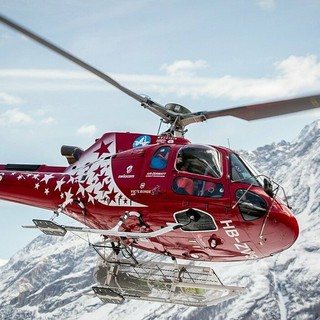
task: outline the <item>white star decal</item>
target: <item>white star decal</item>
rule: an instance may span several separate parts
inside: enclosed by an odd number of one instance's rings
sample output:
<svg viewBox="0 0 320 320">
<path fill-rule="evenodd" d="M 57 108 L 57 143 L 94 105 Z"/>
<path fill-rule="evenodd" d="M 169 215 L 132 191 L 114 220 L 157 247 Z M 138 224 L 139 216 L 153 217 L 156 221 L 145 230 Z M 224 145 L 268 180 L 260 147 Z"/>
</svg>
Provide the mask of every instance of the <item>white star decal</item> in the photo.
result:
<svg viewBox="0 0 320 320">
<path fill-rule="evenodd" d="M 68 183 L 74 183 L 75 179 L 73 175 L 72 177 L 70 174 Z"/>
<path fill-rule="evenodd" d="M 44 182 L 47 184 L 49 180 L 53 178 L 55 176 L 52 174 L 45 174 L 45 175 L 41 181 L 40 182 L 46 181 Z"/>
<path fill-rule="evenodd" d="M 70 200 L 71 198 L 72 200 L 73 194 L 71 193 L 71 189 L 70 187 L 69 191 L 64 193 L 65 195 L 66 201 Z"/>
<path fill-rule="evenodd" d="M 61 186 L 65 183 L 64 178 L 64 176 L 62 179 L 56 182 L 56 186 L 54 190 L 54 191 L 58 190 L 61 191 Z"/>
<path fill-rule="evenodd" d="M 88 194 L 88 202 L 92 202 L 94 205 L 95 199 L 94 195 L 93 195 L 89 193 Z"/>
<path fill-rule="evenodd" d="M 78 190 L 76 194 L 78 195 L 80 193 L 82 196 L 83 198 L 85 195 L 86 190 L 80 183 L 79 186 Z"/>
</svg>

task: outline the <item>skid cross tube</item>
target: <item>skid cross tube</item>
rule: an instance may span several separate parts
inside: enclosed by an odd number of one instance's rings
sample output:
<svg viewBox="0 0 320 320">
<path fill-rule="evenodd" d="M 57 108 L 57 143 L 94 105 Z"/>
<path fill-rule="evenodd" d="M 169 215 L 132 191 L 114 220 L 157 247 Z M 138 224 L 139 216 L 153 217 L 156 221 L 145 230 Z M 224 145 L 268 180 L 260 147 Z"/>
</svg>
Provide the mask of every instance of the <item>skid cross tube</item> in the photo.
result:
<svg viewBox="0 0 320 320">
<path fill-rule="evenodd" d="M 74 227 L 61 225 L 61 227 L 68 231 L 77 232 L 87 233 L 100 234 L 106 236 L 112 236 L 130 238 L 145 238 L 157 237 L 174 230 L 179 228 L 183 225 L 175 223 L 170 223 L 165 227 L 161 229 L 155 231 L 149 232 L 130 232 L 120 231 L 112 229 L 108 230 L 100 229 L 95 229 L 80 227 Z"/>
</svg>

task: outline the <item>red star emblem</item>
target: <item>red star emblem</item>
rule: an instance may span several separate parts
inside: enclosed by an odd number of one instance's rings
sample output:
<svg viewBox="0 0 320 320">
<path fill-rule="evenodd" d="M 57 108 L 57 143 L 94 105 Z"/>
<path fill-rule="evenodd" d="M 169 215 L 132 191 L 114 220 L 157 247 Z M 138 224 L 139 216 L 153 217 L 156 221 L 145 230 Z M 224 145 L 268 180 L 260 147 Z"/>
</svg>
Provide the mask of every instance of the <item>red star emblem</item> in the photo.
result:
<svg viewBox="0 0 320 320">
<path fill-rule="evenodd" d="M 88 184 L 86 180 L 84 181 L 79 183 L 83 188 L 84 189 L 85 189 L 91 185 L 89 184 Z"/>
<path fill-rule="evenodd" d="M 105 144 L 102 140 L 100 148 L 98 148 L 98 149 L 94 151 L 94 153 L 98 153 L 98 158 L 99 158 L 105 153 L 110 153 L 109 148 L 109 147 L 112 143 L 112 142 Z"/>
<path fill-rule="evenodd" d="M 115 192 L 113 188 L 112 191 L 108 194 L 109 200 L 109 205 L 113 200 L 113 202 L 117 202 L 115 200 L 115 198 L 118 192 Z"/>
<path fill-rule="evenodd" d="M 96 182 L 100 182 L 102 185 L 104 181 L 107 176 L 104 174 L 97 176 L 98 181 Z"/>
<path fill-rule="evenodd" d="M 99 164 L 99 167 L 96 169 L 92 171 L 96 174 L 94 175 L 100 175 L 102 168 Z"/>
<path fill-rule="evenodd" d="M 103 188 L 106 192 L 110 191 L 109 187 L 110 183 L 109 181 L 109 183 L 105 183 L 103 186 Z"/>
</svg>

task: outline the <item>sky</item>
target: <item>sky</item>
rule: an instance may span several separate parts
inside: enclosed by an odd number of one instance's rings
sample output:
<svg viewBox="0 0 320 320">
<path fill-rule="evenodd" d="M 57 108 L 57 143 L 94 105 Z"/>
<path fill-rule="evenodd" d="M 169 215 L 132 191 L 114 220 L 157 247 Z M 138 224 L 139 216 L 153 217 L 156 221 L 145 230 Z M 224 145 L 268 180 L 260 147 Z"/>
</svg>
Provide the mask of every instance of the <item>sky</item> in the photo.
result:
<svg viewBox="0 0 320 320">
<path fill-rule="evenodd" d="M 320 2 L 316 0 L 255 0 L 203 1 L 179 0 L 166 1 L 146 0 L 127 1 L 35 0 L 0 0 L 0 13 L 23 25 L 110 76 L 136 93 L 147 95 L 162 105 L 172 101 L 181 104 L 193 111 L 216 110 L 254 103 L 318 93 L 320 92 L 320 48 L 319 44 L 320 28 Z M 66 165 L 66 161 L 60 154 L 60 147 L 64 144 L 75 145 L 85 149 L 106 131 L 123 131 L 157 133 L 159 122 L 157 116 L 144 109 L 134 100 L 88 72 L 4 25 L 0 23 L 0 134 L 1 140 L 0 163 L 31 163 L 55 165 Z M 228 117 L 213 119 L 203 123 L 189 126 L 186 136 L 191 142 L 228 146 L 234 149 L 253 150 L 260 146 L 283 140 L 294 141 L 304 126 L 320 118 L 320 109 L 296 114 L 250 122 Z M 22 229 L 20 225 L 30 225 L 33 218 L 47 219 L 52 216 L 50 212 L 0 201 L 0 259 L 8 259 L 37 235 L 39 231 Z"/>
</svg>

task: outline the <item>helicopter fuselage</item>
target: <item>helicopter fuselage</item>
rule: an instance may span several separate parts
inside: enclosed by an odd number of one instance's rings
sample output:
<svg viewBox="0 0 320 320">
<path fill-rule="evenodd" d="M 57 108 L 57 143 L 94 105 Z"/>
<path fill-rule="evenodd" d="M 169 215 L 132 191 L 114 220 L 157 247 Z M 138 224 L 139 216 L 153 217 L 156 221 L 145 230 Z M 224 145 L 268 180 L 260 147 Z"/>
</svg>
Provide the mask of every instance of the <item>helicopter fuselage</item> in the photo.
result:
<svg viewBox="0 0 320 320">
<path fill-rule="evenodd" d="M 193 144 L 183 138 L 133 133 L 106 133 L 89 148 L 78 156 L 72 164 L 66 167 L 57 167 L 42 165 L 0 165 L 0 199 L 37 207 L 54 211 L 60 211 L 91 228 L 107 230 L 114 228 L 121 219 L 121 230 L 128 232 L 146 233 L 166 227 L 169 223 L 179 223 L 181 227 L 157 237 L 122 238 L 114 237 L 114 241 L 120 241 L 144 250 L 177 258 L 204 261 L 234 261 L 267 257 L 290 247 L 298 237 L 299 229 L 295 218 L 287 205 L 275 195 L 269 194 L 263 186 L 237 154 L 226 148 Z"/>
</svg>

